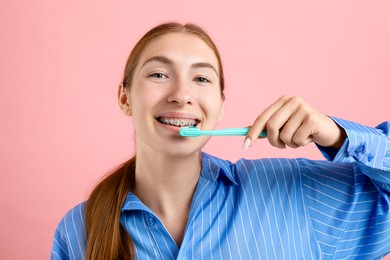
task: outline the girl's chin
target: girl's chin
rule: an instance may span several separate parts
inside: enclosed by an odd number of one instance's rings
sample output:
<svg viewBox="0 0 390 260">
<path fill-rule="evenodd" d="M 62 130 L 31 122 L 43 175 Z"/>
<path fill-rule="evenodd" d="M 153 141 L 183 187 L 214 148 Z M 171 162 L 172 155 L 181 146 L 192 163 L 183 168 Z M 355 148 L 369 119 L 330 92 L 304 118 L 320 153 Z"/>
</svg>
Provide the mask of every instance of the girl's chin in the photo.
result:
<svg viewBox="0 0 390 260">
<path fill-rule="evenodd" d="M 172 139 L 168 140 L 166 138 L 167 142 L 163 141 L 163 143 L 159 143 L 157 148 L 156 149 L 163 153 L 164 153 L 171 156 L 189 156 L 193 154 L 198 154 L 200 150 L 204 147 L 207 142 L 209 138 L 210 137 L 190 137 L 174 136 Z"/>
</svg>

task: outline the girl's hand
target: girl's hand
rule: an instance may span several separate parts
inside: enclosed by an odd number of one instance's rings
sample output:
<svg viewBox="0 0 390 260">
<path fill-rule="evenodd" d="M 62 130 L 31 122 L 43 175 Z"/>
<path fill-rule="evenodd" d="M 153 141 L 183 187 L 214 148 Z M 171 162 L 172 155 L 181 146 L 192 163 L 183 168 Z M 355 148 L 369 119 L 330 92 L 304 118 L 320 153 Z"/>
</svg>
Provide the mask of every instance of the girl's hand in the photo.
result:
<svg viewBox="0 0 390 260">
<path fill-rule="evenodd" d="M 283 96 L 260 114 L 251 126 L 244 142 L 243 148 L 246 149 L 255 143 L 261 131 L 266 130 L 268 140 L 271 145 L 280 148 L 290 147 L 295 148 L 306 145 L 312 141 L 324 147 L 329 146 L 340 148 L 346 137 L 345 131 L 336 124 L 332 119 L 316 110 L 299 97 Z"/>
</svg>

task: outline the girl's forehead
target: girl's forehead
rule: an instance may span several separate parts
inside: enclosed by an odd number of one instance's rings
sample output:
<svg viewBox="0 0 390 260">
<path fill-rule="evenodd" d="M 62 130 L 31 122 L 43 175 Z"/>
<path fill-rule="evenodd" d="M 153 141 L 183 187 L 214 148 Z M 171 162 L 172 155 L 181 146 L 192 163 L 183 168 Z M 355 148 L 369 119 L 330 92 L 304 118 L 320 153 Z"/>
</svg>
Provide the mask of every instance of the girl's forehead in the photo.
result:
<svg viewBox="0 0 390 260">
<path fill-rule="evenodd" d="M 147 45 L 143 51 L 140 60 L 146 60 L 154 56 L 167 56 L 174 59 L 176 55 L 177 56 L 187 57 L 188 59 L 193 58 L 201 59 L 208 62 L 218 65 L 218 60 L 212 48 L 201 38 L 196 36 L 189 33 L 168 33 L 158 37 L 147 44 Z"/>
</svg>

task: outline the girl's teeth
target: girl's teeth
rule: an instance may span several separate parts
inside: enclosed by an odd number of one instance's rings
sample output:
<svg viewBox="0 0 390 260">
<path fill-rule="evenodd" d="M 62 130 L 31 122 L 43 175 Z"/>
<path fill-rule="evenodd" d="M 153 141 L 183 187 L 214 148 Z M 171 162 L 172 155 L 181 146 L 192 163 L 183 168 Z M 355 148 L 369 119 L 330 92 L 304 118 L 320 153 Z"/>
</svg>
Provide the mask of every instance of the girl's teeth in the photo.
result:
<svg viewBox="0 0 390 260">
<path fill-rule="evenodd" d="M 185 126 L 192 126 L 196 125 L 196 120 L 184 119 L 176 119 L 160 118 L 160 122 L 167 124 L 173 125 L 176 126 L 184 127 Z"/>
</svg>

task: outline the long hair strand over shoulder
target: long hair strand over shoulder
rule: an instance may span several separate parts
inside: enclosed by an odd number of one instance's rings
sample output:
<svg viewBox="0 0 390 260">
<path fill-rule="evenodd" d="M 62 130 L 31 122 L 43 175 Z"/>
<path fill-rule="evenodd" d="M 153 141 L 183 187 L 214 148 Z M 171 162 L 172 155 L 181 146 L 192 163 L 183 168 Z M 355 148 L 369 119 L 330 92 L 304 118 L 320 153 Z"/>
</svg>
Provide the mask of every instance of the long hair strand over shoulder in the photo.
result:
<svg viewBox="0 0 390 260">
<path fill-rule="evenodd" d="M 122 207 L 128 193 L 134 184 L 135 168 L 135 156 L 122 165 L 113 173 L 104 178 L 93 190 L 87 202 L 85 214 L 87 238 L 88 240 L 87 246 L 86 259 L 90 260 L 127 259 L 134 259 L 135 254 L 133 244 L 131 238 L 123 227 L 120 222 L 120 215 Z"/>
</svg>

